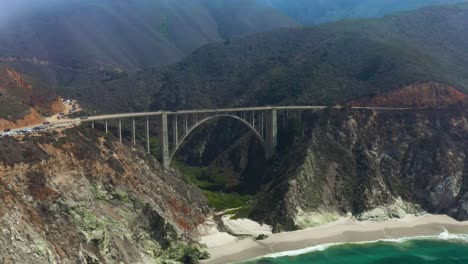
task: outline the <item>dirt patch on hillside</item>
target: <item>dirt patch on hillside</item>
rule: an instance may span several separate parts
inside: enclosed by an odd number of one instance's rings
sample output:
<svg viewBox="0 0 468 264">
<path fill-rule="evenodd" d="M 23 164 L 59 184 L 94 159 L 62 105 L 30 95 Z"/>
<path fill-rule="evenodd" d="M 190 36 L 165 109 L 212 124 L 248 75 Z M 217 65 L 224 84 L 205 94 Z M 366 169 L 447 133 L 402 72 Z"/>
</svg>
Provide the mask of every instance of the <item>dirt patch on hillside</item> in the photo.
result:
<svg viewBox="0 0 468 264">
<path fill-rule="evenodd" d="M 61 113 L 59 112 L 64 112 L 66 110 L 66 106 L 65 105 L 60 98 L 57 98 L 50 106 L 50 107 L 49 111 L 54 114 Z"/>
<path fill-rule="evenodd" d="M 6 128 L 12 128 L 24 127 L 42 123 L 44 119 L 42 117 L 36 110 L 31 108 L 29 113 L 22 118 L 15 121 L 11 121 L 4 119 L 0 119 L 0 130 L 2 131 Z"/>
<path fill-rule="evenodd" d="M 453 87 L 447 85 L 434 82 L 428 82 L 426 83 L 418 83 L 406 86 L 406 87 L 372 97 L 366 97 L 350 102 L 354 106 L 388 107 L 430 107 L 445 106 L 454 104 L 468 100 L 468 95 L 467 95 Z"/>
</svg>

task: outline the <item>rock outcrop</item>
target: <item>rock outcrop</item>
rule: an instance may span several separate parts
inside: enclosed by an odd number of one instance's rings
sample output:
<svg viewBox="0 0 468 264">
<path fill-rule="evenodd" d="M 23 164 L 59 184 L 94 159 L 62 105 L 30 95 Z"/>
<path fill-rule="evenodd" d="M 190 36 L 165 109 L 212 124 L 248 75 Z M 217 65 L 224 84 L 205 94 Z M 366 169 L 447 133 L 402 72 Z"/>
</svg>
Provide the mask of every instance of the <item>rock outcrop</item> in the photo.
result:
<svg viewBox="0 0 468 264">
<path fill-rule="evenodd" d="M 139 149 L 133 149 L 117 143 L 116 139 L 95 130 L 80 128 L 26 138 L 21 140 L 10 138 L 0 138 L 0 263 L 171 263 L 175 261 L 185 263 L 196 263 L 199 258 L 206 257 L 193 241 L 197 233 L 197 226 L 203 222 L 209 209 L 201 192 L 182 180 L 182 176 L 175 170 L 164 171 L 156 160 Z"/>
<path fill-rule="evenodd" d="M 468 110 L 467 105 L 454 105 L 447 108 L 435 110 L 426 109 L 406 111 L 375 112 L 344 109 L 340 110 L 330 110 L 303 115 L 304 128 L 294 135 L 294 142 L 279 152 L 265 173 L 271 177 L 271 181 L 258 196 L 257 203 L 251 216 L 255 219 L 273 225 L 275 231 L 298 229 L 323 224 L 334 220 L 341 215 L 352 214 L 362 220 L 383 220 L 396 217 L 402 217 L 408 213 L 421 214 L 425 212 L 447 214 L 459 220 L 467 220 L 468 196 Z"/>
</svg>

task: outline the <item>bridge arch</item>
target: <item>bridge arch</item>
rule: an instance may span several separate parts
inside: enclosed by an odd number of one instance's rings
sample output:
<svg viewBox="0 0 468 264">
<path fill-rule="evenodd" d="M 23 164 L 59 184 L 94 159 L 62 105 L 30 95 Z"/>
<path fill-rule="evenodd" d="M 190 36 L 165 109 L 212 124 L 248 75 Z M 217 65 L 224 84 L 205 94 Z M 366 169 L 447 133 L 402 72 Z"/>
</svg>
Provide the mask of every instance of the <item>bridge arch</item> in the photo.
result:
<svg viewBox="0 0 468 264">
<path fill-rule="evenodd" d="M 195 130 L 200 126 L 210 121 L 215 119 L 226 118 L 231 118 L 239 121 L 243 124 L 253 132 L 255 136 L 262 146 L 266 154 L 267 150 L 266 143 L 264 139 L 260 133 L 258 132 L 256 128 L 252 126 L 249 122 L 238 116 L 229 114 L 218 114 L 216 115 L 210 116 L 198 121 L 198 122 L 189 129 L 186 132 L 174 147 L 170 154 L 169 159 L 169 163 L 170 163 L 179 149 L 183 144 L 186 140 L 192 133 Z"/>
</svg>

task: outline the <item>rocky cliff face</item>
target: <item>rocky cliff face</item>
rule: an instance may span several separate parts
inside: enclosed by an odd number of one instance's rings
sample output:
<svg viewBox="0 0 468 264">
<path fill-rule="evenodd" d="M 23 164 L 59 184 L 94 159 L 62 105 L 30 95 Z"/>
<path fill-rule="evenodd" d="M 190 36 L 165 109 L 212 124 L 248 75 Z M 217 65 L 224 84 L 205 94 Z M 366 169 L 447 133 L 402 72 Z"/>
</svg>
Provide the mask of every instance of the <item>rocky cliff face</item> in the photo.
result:
<svg viewBox="0 0 468 264">
<path fill-rule="evenodd" d="M 329 110 L 303 115 L 304 129 L 294 134 L 294 142 L 278 154 L 271 163 L 265 174 L 271 175 L 273 180 L 267 185 L 259 196 L 252 217 L 273 225 L 276 231 L 310 227 L 333 221 L 342 215 L 351 213 L 361 219 L 381 220 L 393 217 L 401 217 L 408 213 L 420 213 L 426 212 L 447 214 L 461 220 L 468 220 L 468 135 L 467 106 L 461 104 L 444 109 L 380 112 L 349 110 Z"/>
<path fill-rule="evenodd" d="M 181 262 L 195 263 L 203 254 L 192 242 L 197 233 L 195 228 L 202 222 L 209 211 L 202 193 L 184 182 L 180 174 L 175 170 L 166 171 L 152 158 L 139 149 L 132 149 L 116 143 L 116 139 L 94 130 L 80 128 L 57 133 L 25 138 L 20 141 L 13 138 L 0 138 L 0 230 L 0 263 L 150 263 L 174 260 Z"/>
</svg>

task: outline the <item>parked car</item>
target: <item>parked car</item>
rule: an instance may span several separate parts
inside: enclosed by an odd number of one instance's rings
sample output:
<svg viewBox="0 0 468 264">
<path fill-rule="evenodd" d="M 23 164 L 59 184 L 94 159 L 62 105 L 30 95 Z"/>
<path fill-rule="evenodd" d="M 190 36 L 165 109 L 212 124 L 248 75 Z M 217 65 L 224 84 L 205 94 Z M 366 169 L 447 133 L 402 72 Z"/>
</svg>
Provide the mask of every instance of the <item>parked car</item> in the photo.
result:
<svg viewBox="0 0 468 264">
<path fill-rule="evenodd" d="M 84 120 L 90 118 L 87 116 L 83 116 L 79 118 L 82 120 Z"/>
<path fill-rule="evenodd" d="M 42 125 L 48 125 L 52 124 L 48 121 L 46 121 L 42 123 L 44 124 Z"/>
<path fill-rule="evenodd" d="M 45 126 L 36 126 L 38 127 L 34 127 L 33 129 L 34 131 L 38 131 L 48 128 Z"/>
<path fill-rule="evenodd" d="M 12 130 L 10 128 L 6 128 L 6 130 L 5 128 L 3 132 L 10 132 Z"/>
</svg>

